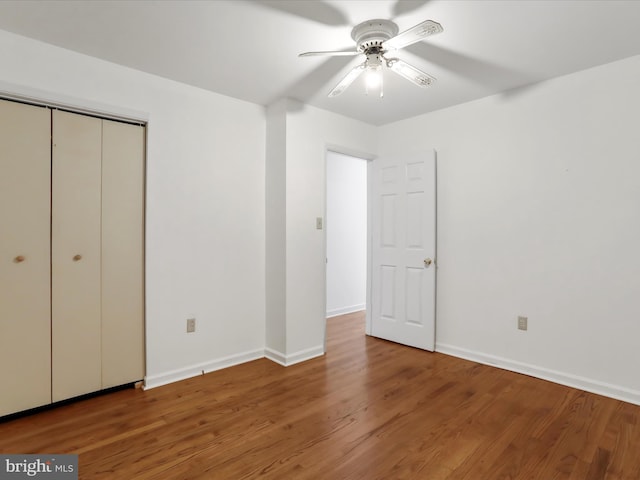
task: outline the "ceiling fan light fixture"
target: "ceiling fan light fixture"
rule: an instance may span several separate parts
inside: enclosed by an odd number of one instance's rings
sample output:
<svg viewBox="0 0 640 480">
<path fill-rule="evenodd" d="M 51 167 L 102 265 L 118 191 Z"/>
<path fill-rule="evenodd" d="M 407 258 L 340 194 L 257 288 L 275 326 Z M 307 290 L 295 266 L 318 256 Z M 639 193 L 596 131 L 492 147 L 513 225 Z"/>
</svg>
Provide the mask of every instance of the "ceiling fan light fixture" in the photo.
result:
<svg viewBox="0 0 640 480">
<path fill-rule="evenodd" d="M 380 67 L 374 67 L 369 69 L 368 67 L 365 79 L 367 88 L 375 89 L 379 87 L 382 83 L 382 72 Z"/>
<path fill-rule="evenodd" d="M 338 56 L 363 54 L 367 57 L 363 63 L 356 66 L 332 89 L 328 96 L 332 98 L 342 94 L 360 75 L 366 71 L 365 79 L 366 93 L 379 87 L 379 96 L 383 98 L 382 77 L 383 64 L 396 73 L 420 87 L 428 87 L 437 80 L 428 74 L 396 58 L 387 59 L 384 55 L 390 50 L 396 50 L 417 42 L 428 36 L 442 32 L 443 28 L 440 24 L 431 20 L 424 21 L 399 34 L 397 25 L 393 21 L 381 19 L 376 19 L 363 22 L 355 26 L 352 30 L 351 36 L 356 42 L 356 51 L 326 51 L 304 52 L 298 56 Z"/>
<path fill-rule="evenodd" d="M 368 94 L 372 91 L 379 90 L 379 96 L 383 97 L 383 80 L 382 63 L 383 57 L 381 53 L 372 53 L 367 55 L 367 59 L 365 62 L 366 69 L 365 78 L 366 93 Z"/>
<path fill-rule="evenodd" d="M 366 94 L 377 91 L 379 92 L 379 96 L 381 99 L 384 95 L 383 90 L 383 78 L 382 65 L 372 67 L 368 67 L 366 72 L 365 77 Z"/>
</svg>

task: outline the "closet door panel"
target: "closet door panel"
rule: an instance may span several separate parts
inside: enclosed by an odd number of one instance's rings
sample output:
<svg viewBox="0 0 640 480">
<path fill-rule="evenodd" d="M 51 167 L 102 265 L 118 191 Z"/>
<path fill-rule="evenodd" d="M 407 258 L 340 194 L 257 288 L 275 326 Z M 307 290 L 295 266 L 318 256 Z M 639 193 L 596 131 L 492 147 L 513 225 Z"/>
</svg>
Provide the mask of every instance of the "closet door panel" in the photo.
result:
<svg viewBox="0 0 640 480">
<path fill-rule="evenodd" d="M 50 324 L 50 111 L 45 108 L 0 100 L 0 396 L 0 416 L 51 403 Z"/>
<path fill-rule="evenodd" d="M 101 386 L 101 277 L 100 273 L 101 215 L 101 156 L 102 120 L 96 118 L 54 110 L 53 117 L 52 179 L 52 391 L 53 402 L 100 390 Z"/>
<path fill-rule="evenodd" d="M 144 127 L 103 120 L 102 198 L 102 387 L 106 388 L 140 380 L 144 375 L 144 213 Z"/>
</svg>

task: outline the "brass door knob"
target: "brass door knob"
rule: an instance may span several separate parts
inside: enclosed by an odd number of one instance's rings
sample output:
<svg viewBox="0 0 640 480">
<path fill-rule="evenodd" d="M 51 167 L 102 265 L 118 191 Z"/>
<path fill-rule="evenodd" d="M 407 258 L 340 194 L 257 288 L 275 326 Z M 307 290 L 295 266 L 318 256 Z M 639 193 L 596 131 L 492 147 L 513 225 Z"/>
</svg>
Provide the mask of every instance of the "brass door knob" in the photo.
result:
<svg viewBox="0 0 640 480">
<path fill-rule="evenodd" d="M 423 260 L 425 267 L 429 267 L 433 262 L 431 258 L 427 258 Z"/>
<path fill-rule="evenodd" d="M 21 255 L 14 257 L 14 262 L 16 263 L 20 263 L 24 261 L 25 261 L 25 257 Z"/>
<path fill-rule="evenodd" d="M 77 261 L 81 260 L 82 256 L 78 254 L 77 254 L 73 257 L 73 261 L 74 261 L 78 262 Z"/>
</svg>

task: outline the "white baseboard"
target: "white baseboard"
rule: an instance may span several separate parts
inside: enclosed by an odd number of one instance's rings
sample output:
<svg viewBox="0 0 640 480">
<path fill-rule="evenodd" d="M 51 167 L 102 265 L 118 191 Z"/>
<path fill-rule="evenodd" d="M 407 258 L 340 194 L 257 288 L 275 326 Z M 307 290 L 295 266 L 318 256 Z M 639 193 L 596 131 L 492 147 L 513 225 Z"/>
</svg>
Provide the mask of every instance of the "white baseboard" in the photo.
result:
<svg viewBox="0 0 640 480">
<path fill-rule="evenodd" d="M 320 356 L 324 355 L 324 349 L 321 345 L 312 348 L 300 351 L 290 355 L 286 355 L 268 348 L 246 352 L 170 371 L 155 375 L 145 376 L 143 388 L 146 390 L 212 372 L 220 369 L 229 367 L 262 358 L 266 358 L 284 366 L 289 366 Z"/>
<path fill-rule="evenodd" d="M 288 366 L 318 357 L 324 355 L 324 347 L 321 345 L 287 355 L 286 366 Z"/>
<path fill-rule="evenodd" d="M 323 346 L 317 346 L 294 353 L 293 354 L 285 355 L 280 352 L 273 350 L 269 348 L 265 348 L 265 356 L 266 358 L 284 366 L 289 366 L 314 358 L 324 355 L 324 350 Z"/>
<path fill-rule="evenodd" d="M 246 352 L 182 368 L 155 375 L 145 377 L 144 388 L 146 390 L 211 372 L 257 359 L 264 358 L 266 352 L 262 349 Z"/>
<path fill-rule="evenodd" d="M 326 317 L 329 318 L 350 313 L 361 311 L 366 309 L 366 304 L 362 303 L 364 304 L 359 304 L 351 306 L 334 309 L 330 310 L 326 312 Z"/>
<path fill-rule="evenodd" d="M 640 405 L 640 391 L 606 383 L 591 379 L 516 361 L 501 357 L 486 354 L 447 344 L 437 343 L 436 348 L 437 352 L 492 366 L 546 380 L 563 385 L 616 399 L 634 404 Z"/>
<path fill-rule="evenodd" d="M 286 355 L 282 354 L 282 353 L 269 348 L 265 348 L 265 357 L 270 360 L 283 366 L 286 366 Z"/>
</svg>

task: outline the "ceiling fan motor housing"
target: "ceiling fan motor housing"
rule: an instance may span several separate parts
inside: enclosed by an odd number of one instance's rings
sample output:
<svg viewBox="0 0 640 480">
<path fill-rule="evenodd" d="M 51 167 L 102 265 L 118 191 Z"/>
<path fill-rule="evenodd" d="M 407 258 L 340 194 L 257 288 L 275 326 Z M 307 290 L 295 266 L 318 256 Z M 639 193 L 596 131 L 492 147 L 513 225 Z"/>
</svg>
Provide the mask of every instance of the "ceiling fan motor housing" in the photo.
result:
<svg viewBox="0 0 640 480">
<path fill-rule="evenodd" d="M 351 36 L 356 42 L 358 51 L 365 53 L 366 55 L 384 53 L 382 43 L 397 35 L 399 30 L 396 24 L 390 20 L 380 19 L 375 19 L 363 22 L 355 26 L 352 31 Z"/>
</svg>

